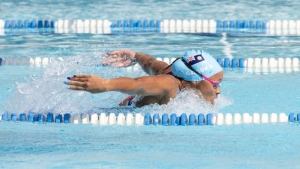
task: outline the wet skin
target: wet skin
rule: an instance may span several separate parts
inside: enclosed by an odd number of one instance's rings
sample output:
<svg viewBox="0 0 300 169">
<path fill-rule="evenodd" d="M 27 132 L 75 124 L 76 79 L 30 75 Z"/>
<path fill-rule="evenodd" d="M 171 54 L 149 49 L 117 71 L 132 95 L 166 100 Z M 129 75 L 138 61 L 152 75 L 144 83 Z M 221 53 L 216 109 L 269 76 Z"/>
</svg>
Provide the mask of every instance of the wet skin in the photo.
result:
<svg viewBox="0 0 300 169">
<path fill-rule="evenodd" d="M 178 88 L 179 86 L 181 89 L 186 88 L 190 88 L 195 89 L 200 91 L 199 96 L 204 98 L 204 99 L 212 104 L 214 104 L 214 99 L 216 99 L 221 92 L 220 86 L 215 89 L 211 83 L 205 80 L 203 80 L 199 82 L 190 82 L 187 84 L 182 84 L 178 79 L 174 78 L 177 84 L 174 89 L 176 90 L 170 91 L 170 95 L 164 97 L 160 95 L 154 96 L 145 96 L 136 102 L 135 105 L 138 107 L 142 107 L 142 106 L 156 103 L 161 104 L 167 104 L 170 100 L 170 98 L 174 98 L 177 96 Z M 223 78 L 223 71 L 220 72 L 210 77 L 211 80 L 217 81 L 221 82 Z M 126 106 L 128 100 L 126 98 L 121 104 L 120 102 L 120 106 Z M 171 75 L 166 75 L 169 76 Z"/>
</svg>

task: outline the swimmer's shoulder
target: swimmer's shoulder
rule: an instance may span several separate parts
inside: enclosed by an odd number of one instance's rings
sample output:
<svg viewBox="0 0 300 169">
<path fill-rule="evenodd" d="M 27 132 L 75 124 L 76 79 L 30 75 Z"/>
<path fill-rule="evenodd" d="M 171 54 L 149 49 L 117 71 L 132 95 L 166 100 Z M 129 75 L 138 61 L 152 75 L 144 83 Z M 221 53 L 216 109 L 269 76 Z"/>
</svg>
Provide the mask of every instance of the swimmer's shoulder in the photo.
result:
<svg viewBox="0 0 300 169">
<path fill-rule="evenodd" d="M 156 75 L 157 77 L 167 79 L 174 80 L 177 78 L 171 74 L 167 73 L 168 74 L 164 74 Z"/>
<path fill-rule="evenodd" d="M 158 75 L 159 79 L 158 79 L 160 82 L 160 86 L 164 86 L 165 90 L 165 92 L 163 96 L 166 97 L 167 100 L 169 100 L 169 98 L 175 98 L 180 92 L 180 83 L 179 79 L 178 79 L 171 74 L 161 74 L 163 75 Z"/>
<path fill-rule="evenodd" d="M 165 84 L 166 85 L 168 85 L 170 87 L 178 87 L 179 85 L 179 81 L 176 77 L 171 74 L 161 74 L 163 75 L 159 75 L 155 76 L 157 77 L 157 81 L 158 80 Z"/>
</svg>

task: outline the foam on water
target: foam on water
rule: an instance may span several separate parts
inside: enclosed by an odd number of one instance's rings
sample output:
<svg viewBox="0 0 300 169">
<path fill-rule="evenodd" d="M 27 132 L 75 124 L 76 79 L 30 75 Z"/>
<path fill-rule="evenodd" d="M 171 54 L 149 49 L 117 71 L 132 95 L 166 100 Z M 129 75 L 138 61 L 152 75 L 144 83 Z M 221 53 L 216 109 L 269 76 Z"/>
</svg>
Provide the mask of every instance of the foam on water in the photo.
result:
<svg viewBox="0 0 300 169">
<path fill-rule="evenodd" d="M 164 105 L 153 104 L 151 105 L 143 106 L 140 110 L 140 111 L 145 112 L 153 112 L 161 114 L 161 115 L 165 113 L 175 113 L 178 115 L 185 113 L 188 115 L 192 113 L 197 114 L 201 113 L 205 114 L 210 113 L 217 113 L 219 109 L 220 109 L 225 106 L 229 105 L 233 103 L 233 100 L 232 100 L 221 95 L 215 100 L 215 104 L 213 105 L 209 103 L 201 97 L 197 91 L 189 89 L 185 90 L 183 90 L 175 99 L 171 99 L 169 103 Z"/>
<path fill-rule="evenodd" d="M 43 75 L 39 76 L 35 76 L 29 81 L 25 83 L 17 83 L 17 89 L 11 98 L 7 102 L 5 109 L 7 112 L 14 113 L 26 113 L 30 112 L 39 113 L 45 113 L 49 112 L 56 113 L 102 113 L 100 112 L 117 113 L 138 112 L 143 114 L 146 113 L 157 113 L 161 114 L 166 113 L 177 113 L 175 114 L 187 113 L 187 115 L 191 113 L 211 113 L 218 112 L 219 109 L 225 106 L 232 104 L 232 100 L 220 95 L 214 106 L 208 103 L 196 93 L 192 90 L 184 90 L 179 94 L 177 98 L 173 99 L 166 105 L 153 104 L 140 108 L 120 107 L 117 105 L 130 95 L 117 92 L 109 92 L 98 94 L 92 94 L 82 91 L 74 91 L 67 89 L 67 86 L 62 82 L 67 81 L 67 77 L 77 74 L 94 74 L 106 78 L 113 78 L 125 76 L 133 78 L 146 75 L 140 67 L 139 67 L 134 71 L 123 68 L 113 68 L 109 66 L 103 66 L 99 64 L 103 58 L 101 54 L 94 54 L 92 55 L 81 55 L 65 58 L 51 58 L 51 62 L 45 69 Z"/>
</svg>

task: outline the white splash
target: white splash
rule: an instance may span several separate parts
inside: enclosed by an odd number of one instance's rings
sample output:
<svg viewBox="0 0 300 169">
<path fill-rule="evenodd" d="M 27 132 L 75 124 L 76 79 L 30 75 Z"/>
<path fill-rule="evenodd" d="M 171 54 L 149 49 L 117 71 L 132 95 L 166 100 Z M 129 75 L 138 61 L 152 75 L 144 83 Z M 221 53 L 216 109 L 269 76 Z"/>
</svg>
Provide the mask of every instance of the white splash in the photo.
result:
<svg viewBox="0 0 300 169">
<path fill-rule="evenodd" d="M 139 112 L 145 113 L 149 112 L 153 113 L 157 113 L 161 115 L 165 113 L 171 114 L 174 113 L 178 115 L 182 115 L 180 114 L 185 113 L 188 115 L 193 113 L 197 114 L 201 113 L 205 115 L 209 113 L 217 113 L 219 109 L 220 109 L 226 106 L 233 104 L 233 100 L 225 97 L 223 95 L 219 95 L 218 99 L 215 100 L 215 104 L 213 105 L 201 97 L 193 90 L 183 90 L 175 99 L 171 99 L 169 103 L 165 105 L 161 105 L 155 104 L 141 107 Z"/>
</svg>

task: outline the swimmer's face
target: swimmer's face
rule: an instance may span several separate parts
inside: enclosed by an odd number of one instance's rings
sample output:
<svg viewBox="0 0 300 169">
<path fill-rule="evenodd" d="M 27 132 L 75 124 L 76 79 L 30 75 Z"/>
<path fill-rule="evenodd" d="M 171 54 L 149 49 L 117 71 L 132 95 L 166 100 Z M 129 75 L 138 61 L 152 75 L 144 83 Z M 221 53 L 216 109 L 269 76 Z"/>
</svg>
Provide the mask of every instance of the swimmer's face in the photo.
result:
<svg viewBox="0 0 300 169">
<path fill-rule="evenodd" d="M 219 86 L 216 88 L 213 87 L 213 84 L 206 80 L 202 80 L 197 86 L 197 90 L 198 88 L 201 92 L 205 100 L 211 103 L 212 104 L 214 104 L 214 99 L 216 99 L 220 93 L 221 91 L 220 86 Z M 220 72 L 219 72 L 209 78 L 210 79 L 214 81 L 218 81 L 221 82 L 223 78 L 223 71 L 222 71 Z"/>
</svg>

